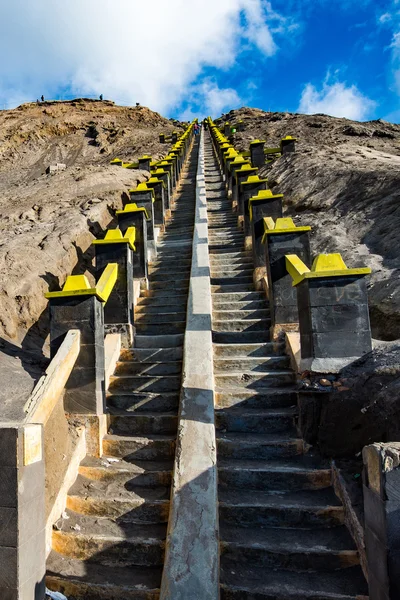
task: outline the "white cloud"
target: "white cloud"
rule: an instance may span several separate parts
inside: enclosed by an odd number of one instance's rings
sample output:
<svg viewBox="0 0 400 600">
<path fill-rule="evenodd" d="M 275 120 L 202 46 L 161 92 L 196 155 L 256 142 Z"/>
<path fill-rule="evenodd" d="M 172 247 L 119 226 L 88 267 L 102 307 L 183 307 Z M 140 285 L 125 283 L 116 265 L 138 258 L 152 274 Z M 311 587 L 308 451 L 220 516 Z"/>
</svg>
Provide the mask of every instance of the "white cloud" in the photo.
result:
<svg viewBox="0 0 400 600">
<path fill-rule="evenodd" d="M 390 13 L 386 12 L 379 17 L 378 21 L 380 24 L 384 24 L 389 22 L 392 20 L 392 16 Z"/>
<path fill-rule="evenodd" d="M 224 110 L 228 109 L 230 110 L 241 106 L 243 102 L 235 89 L 229 88 L 221 89 L 213 78 L 207 78 L 197 86 L 193 86 L 189 100 L 189 107 L 179 116 L 183 120 L 189 120 L 198 115 L 193 108 L 193 106 L 201 106 L 203 112 L 202 117 L 211 116 L 214 118 L 219 117 Z"/>
<path fill-rule="evenodd" d="M 344 117 L 355 120 L 362 120 L 368 118 L 375 107 L 376 103 L 361 93 L 355 85 L 347 86 L 346 83 L 336 82 L 330 85 L 326 79 L 320 91 L 311 84 L 307 84 L 303 90 L 298 110 L 299 112 L 309 114 L 322 113 L 338 117 Z"/>
<path fill-rule="evenodd" d="M 138 0 L 69 0 L 63 3 L 59 0 L 14 0 L 14 2 L 0 2 L 0 53 L 5 58 L 0 65 L 0 104 L 15 98 L 28 100 L 35 99 L 43 93 L 49 97 L 68 85 L 73 93 L 93 95 L 100 94 L 127 103 L 140 102 L 164 113 L 177 104 L 204 67 L 210 66 L 225 70 L 234 64 L 243 42 L 256 48 L 265 56 L 271 56 L 278 50 L 269 25 L 280 18 L 264 0 L 154 0 L 151 4 Z M 226 90 L 218 103 L 212 89 L 208 92 L 209 102 L 219 105 L 228 96 Z"/>
</svg>

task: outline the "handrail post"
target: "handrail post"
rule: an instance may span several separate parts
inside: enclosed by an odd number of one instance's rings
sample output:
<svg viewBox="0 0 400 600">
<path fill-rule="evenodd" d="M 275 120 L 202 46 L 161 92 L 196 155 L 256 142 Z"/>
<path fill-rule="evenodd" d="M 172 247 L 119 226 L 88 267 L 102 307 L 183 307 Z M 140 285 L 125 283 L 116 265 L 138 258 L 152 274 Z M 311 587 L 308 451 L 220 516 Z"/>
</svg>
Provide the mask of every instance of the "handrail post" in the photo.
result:
<svg viewBox="0 0 400 600">
<path fill-rule="evenodd" d="M 125 234 L 131 226 L 135 228 L 135 246 L 136 250 L 132 256 L 132 276 L 134 280 L 136 279 L 141 281 L 145 287 L 147 287 L 148 267 L 147 234 L 147 225 L 149 218 L 148 214 L 145 208 L 139 207 L 135 204 L 127 204 L 122 211 L 117 211 L 116 215 L 118 220 L 118 225 L 122 233 Z"/>
<path fill-rule="evenodd" d="M 127 230 L 124 236 L 120 230 L 109 230 L 103 240 L 94 240 L 95 252 L 96 281 L 99 280 L 106 266 L 110 263 L 118 264 L 118 275 L 116 283 L 104 307 L 104 318 L 105 334 L 118 332 L 121 336 L 122 347 L 131 348 L 133 342 L 134 297 L 133 288 L 133 254 L 136 248 L 135 243 L 135 236 L 136 230 L 132 227 Z"/>
<path fill-rule="evenodd" d="M 157 254 L 157 250 L 154 221 L 154 210 L 155 194 L 153 189 L 147 187 L 147 184 L 141 183 L 134 189 L 129 190 L 132 203 L 135 203 L 139 207 L 145 208 L 148 216 L 147 229 L 147 240 L 148 260 L 150 262 L 156 258 Z"/>
<path fill-rule="evenodd" d="M 261 281 L 266 275 L 266 263 L 265 248 L 263 244 L 264 228 L 264 217 L 275 219 L 282 217 L 282 210 L 283 194 L 274 194 L 269 190 L 260 190 L 257 195 L 251 197 L 248 202 L 249 217 L 252 240 L 253 263 L 254 269 L 254 282 L 257 288 L 261 286 Z"/>
<path fill-rule="evenodd" d="M 286 268 L 285 255 L 290 254 L 296 254 L 307 265 L 311 263 L 309 233 L 312 227 L 296 227 L 291 218 L 279 218 L 275 221 L 271 218 L 264 218 L 262 223 L 265 229 L 262 241 L 267 270 L 269 301 L 271 316 L 271 338 L 276 339 L 281 331 L 298 330 L 299 317 L 296 288 L 292 284 L 292 279 Z M 259 203 L 257 202 L 253 207 L 253 215 Z"/>
<path fill-rule="evenodd" d="M 68 331 L 72 329 L 78 329 L 81 333 L 81 349 L 73 370 L 66 386 L 64 401 L 64 408 L 67 413 L 100 415 L 104 413 L 105 405 L 104 347 L 104 312 L 103 303 L 93 294 L 54 297 L 49 300 L 50 320 L 50 339 L 51 357 L 55 355 Z"/>
<path fill-rule="evenodd" d="M 264 178 L 261 178 L 257 175 L 250 176 L 244 181 L 241 182 L 239 189 L 239 209 L 240 213 L 244 218 L 244 225 L 245 247 L 251 247 L 251 233 L 250 212 L 249 199 L 254 196 L 260 191 L 268 189 L 268 180 Z"/>
<path fill-rule="evenodd" d="M 250 151 L 251 163 L 253 167 L 257 167 L 259 168 L 265 165 L 266 160 L 265 153 L 265 140 L 255 140 L 250 143 Z"/>
<path fill-rule="evenodd" d="M 340 254 L 321 255 L 315 259 L 311 270 L 295 255 L 286 255 L 286 266 L 293 279 L 293 284 L 297 289 L 301 351 L 301 371 L 307 370 L 326 373 L 334 373 L 372 350 L 372 346 L 367 296 L 366 275 L 371 274 L 371 269 L 367 268 L 348 269 Z"/>
</svg>

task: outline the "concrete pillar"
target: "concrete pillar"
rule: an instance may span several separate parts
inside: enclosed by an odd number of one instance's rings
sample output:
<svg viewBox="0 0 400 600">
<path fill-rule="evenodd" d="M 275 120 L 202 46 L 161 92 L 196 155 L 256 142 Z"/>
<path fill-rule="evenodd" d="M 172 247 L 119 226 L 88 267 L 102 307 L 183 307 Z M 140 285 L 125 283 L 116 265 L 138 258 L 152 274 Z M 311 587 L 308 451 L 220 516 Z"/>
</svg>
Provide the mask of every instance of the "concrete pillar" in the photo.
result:
<svg viewBox="0 0 400 600">
<path fill-rule="evenodd" d="M 107 302 L 104 307 L 104 315 L 105 333 L 120 333 L 123 347 L 130 348 L 133 343 L 134 304 L 133 289 L 133 259 L 132 255 L 135 250 L 135 228 L 131 227 L 124 234 L 118 229 L 108 231 L 104 239 L 94 241 L 96 263 L 96 281 L 99 280 L 106 266 L 110 263 L 118 263 L 118 275 L 117 280 Z"/>
<path fill-rule="evenodd" d="M 46 557 L 45 534 L 45 473 L 42 426 L 38 424 L 13 424 L 5 423 L 0 425 L 1 482 L 0 491 L 0 599 L 5 600 L 43 600 L 45 596 L 45 571 Z"/>
<path fill-rule="evenodd" d="M 250 247 L 251 243 L 251 234 L 250 211 L 249 201 L 251 197 L 256 196 L 259 191 L 267 190 L 268 186 L 268 180 L 260 178 L 258 175 L 253 175 L 242 181 L 239 187 L 239 213 L 244 216 L 244 232 L 245 238 L 248 238 L 247 243 Z"/>
<path fill-rule="evenodd" d="M 282 139 L 280 145 L 281 149 L 281 153 L 283 154 L 295 152 L 295 143 L 298 139 L 291 137 L 293 136 L 286 136 L 286 137 Z"/>
<path fill-rule="evenodd" d="M 134 203 L 139 207 L 145 208 L 149 218 L 147 224 L 147 241 L 148 257 L 149 263 L 157 257 L 157 251 L 156 236 L 154 220 L 154 209 L 155 195 L 154 190 L 148 187 L 146 183 L 140 183 L 137 188 L 129 190 L 132 203 Z"/>
<path fill-rule="evenodd" d="M 165 222 L 165 186 L 164 182 L 156 177 L 152 177 L 146 182 L 148 187 L 154 190 L 155 197 L 154 208 L 155 239 L 157 240 L 160 233 L 164 228 Z"/>
<path fill-rule="evenodd" d="M 139 170 L 143 170 L 150 171 L 150 164 L 152 161 L 152 157 L 148 155 L 144 155 L 144 156 L 139 158 L 138 161 L 138 166 Z"/>
<path fill-rule="evenodd" d="M 171 181 L 170 176 L 168 171 L 161 168 L 153 168 L 151 171 L 151 177 L 161 180 L 164 184 L 164 210 L 169 212 L 170 208 L 171 198 L 172 193 L 171 186 Z"/>
<path fill-rule="evenodd" d="M 170 201 L 172 200 L 172 196 L 176 183 L 176 179 L 174 169 L 174 162 L 172 159 L 168 160 L 164 159 L 157 164 L 157 168 L 168 172 L 170 177 Z"/>
<path fill-rule="evenodd" d="M 251 166 L 248 160 L 243 157 L 239 155 L 231 161 L 230 160 L 229 169 L 227 173 L 227 179 L 226 183 L 228 192 L 228 195 L 233 195 L 233 189 L 236 177 L 236 172 L 240 169 L 245 165 Z"/>
<path fill-rule="evenodd" d="M 266 218 L 262 220 L 265 228 L 262 247 L 265 253 L 271 316 L 271 331 L 273 340 L 281 330 L 298 329 L 299 317 L 296 288 L 292 284 L 292 279 L 286 268 L 285 255 L 295 254 L 307 265 L 311 264 L 309 233 L 312 227 L 296 227 L 291 218 L 278 218 L 275 223 L 274 218 Z"/>
<path fill-rule="evenodd" d="M 238 206 L 239 213 L 243 218 L 243 210 L 240 212 L 239 195 L 240 186 L 243 181 L 247 180 L 249 176 L 257 175 L 258 170 L 257 168 L 253 168 L 247 160 L 245 163 L 242 163 L 242 166 L 234 171 L 235 175 L 234 176 L 232 192 L 232 196 L 234 204 Z M 233 164 L 231 165 L 235 164 L 235 160 Z"/>
<path fill-rule="evenodd" d="M 159 139 L 160 143 L 163 143 L 164 144 L 166 140 L 165 139 L 165 135 L 164 133 L 160 133 L 159 135 Z"/>
<path fill-rule="evenodd" d="M 124 236 L 131 227 L 135 227 L 135 251 L 132 256 L 132 275 L 133 279 L 143 280 L 147 288 L 148 262 L 147 237 L 147 224 L 149 217 L 145 208 L 141 208 L 134 204 L 127 204 L 122 211 L 117 211 L 116 215 L 118 220 L 118 226 Z"/>
<path fill-rule="evenodd" d="M 265 247 L 263 244 L 264 230 L 265 232 L 264 221 L 265 216 L 276 220 L 282 216 L 282 208 L 283 194 L 274 194 L 269 190 L 260 190 L 257 195 L 249 199 L 249 214 L 251 230 L 254 271 L 254 281 L 257 288 L 260 287 L 262 278 L 266 276 L 266 266 Z"/>
<path fill-rule="evenodd" d="M 254 141 L 250 143 L 250 149 L 251 163 L 253 167 L 257 167 L 259 168 L 265 165 L 265 154 L 264 150 L 265 146 L 265 141 L 258 140 L 254 140 Z"/>
<path fill-rule="evenodd" d="M 177 143 L 178 139 L 178 133 L 179 132 L 176 131 L 172 132 L 171 139 L 173 144 Z"/>
<path fill-rule="evenodd" d="M 231 132 L 231 127 L 229 122 L 226 122 L 224 125 L 223 132 L 225 136 L 229 136 Z"/>
<path fill-rule="evenodd" d="M 369 268 L 348 269 L 340 254 L 321 254 L 315 259 L 311 270 L 295 255 L 286 255 L 286 266 L 297 289 L 301 346 L 301 371 L 309 370 L 326 373 L 335 373 L 348 364 L 353 362 L 372 349 L 366 282 L 365 276 L 372 272 Z"/>
<path fill-rule="evenodd" d="M 45 297 L 49 299 L 50 325 L 50 340 L 51 358 L 55 355 L 68 331 L 75 328 L 81 332 L 81 343 L 80 352 L 67 384 L 64 399 L 64 408 L 67 413 L 100 415 L 104 413 L 105 405 L 104 345 L 104 308 L 103 301 L 96 293 L 96 289 L 91 287 L 85 275 L 69 276 L 62 291 L 47 293 Z"/>
<path fill-rule="evenodd" d="M 400 502 L 399 490 L 400 486 L 400 443 L 377 443 L 365 447 L 363 451 L 364 473 L 364 484 L 363 488 L 364 498 L 365 538 L 368 566 L 369 600 L 398 600 L 400 596 L 400 528 L 399 524 Z"/>
</svg>

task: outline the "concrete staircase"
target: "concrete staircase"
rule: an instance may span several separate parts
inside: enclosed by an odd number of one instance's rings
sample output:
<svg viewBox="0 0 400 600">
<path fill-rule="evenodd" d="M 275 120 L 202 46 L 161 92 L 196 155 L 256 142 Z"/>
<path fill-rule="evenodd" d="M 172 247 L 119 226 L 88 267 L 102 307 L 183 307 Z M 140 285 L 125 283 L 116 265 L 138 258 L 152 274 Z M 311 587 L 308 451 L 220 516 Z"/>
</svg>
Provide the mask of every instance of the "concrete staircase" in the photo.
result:
<svg viewBox="0 0 400 600">
<path fill-rule="evenodd" d="M 122 352 L 108 390 L 109 430 L 103 441 L 104 456 L 100 459 L 88 457 L 81 464 L 77 481 L 69 492 L 66 515 L 58 523 L 53 535 L 53 550 L 48 561 L 47 585 L 50 589 L 64 592 L 69 599 L 106 600 L 155 599 L 159 597 L 170 501 L 170 489 L 175 448 L 182 369 L 182 351 L 186 321 L 186 309 L 189 285 L 195 205 L 195 183 L 198 147 L 196 143 L 182 177 L 170 219 L 158 245 L 158 259 L 150 265 L 149 291 L 144 291 L 135 309 L 135 347 Z"/>
<path fill-rule="evenodd" d="M 232 212 L 232 204 L 228 199 L 221 174 L 213 153 L 211 142 L 207 135 L 205 158 L 213 306 L 213 328 L 218 466 L 221 570 L 220 575 L 222 600 L 354 600 L 367 590 L 354 544 L 345 526 L 343 509 L 333 491 L 329 466 L 308 451 L 295 429 L 296 411 L 295 378 L 281 344 L 271 343 L 269 335 L 270 318 L 264 293 L 255 291 L 252 276 L 252 254 L 243 250 L 243 233 L 237 228 L 237 218 Z"/>
</svg>

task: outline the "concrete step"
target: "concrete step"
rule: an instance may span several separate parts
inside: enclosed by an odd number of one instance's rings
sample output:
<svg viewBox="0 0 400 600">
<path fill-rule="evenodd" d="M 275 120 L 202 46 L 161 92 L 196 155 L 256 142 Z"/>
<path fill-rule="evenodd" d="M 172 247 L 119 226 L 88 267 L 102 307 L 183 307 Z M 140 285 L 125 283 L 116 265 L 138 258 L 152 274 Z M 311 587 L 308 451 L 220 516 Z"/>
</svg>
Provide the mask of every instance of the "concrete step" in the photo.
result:
<svg viewBox="0 0 400 600">
<path fill-rule="evenodd" d="M 236 387 L 230 388 L 218 388 L 217 386 L 215 393 L 216 408 L 230 408 L 235 407 L 249 409 L 257 409 L 280 408 L 297 406 L 297 390 L 293 387 L 291 391 L 284 388 L 272 389 L 267 388 L 254 390 L 245 389 Z"/>
<path fill-rule="evenodd" d="M 116 436 L 111 434 L 105 436 L 103 442 L 103 451 L 108 456 L 117 458 L 121 458 L 128 462 L 134 462 L 137 460 L 143 460 L 156 461 L 160 460 L 173 459 L 175 451 L 175 436 L 167 435 L 150 435 L 138 437 L 125 436 Z"/>
<path fill-rule="evenodd" d="M 168 348 L 183 347 L 184 339 L 184 334 L 169 334 L 167 335 L 136 335 L 134 340 L 135 348 L 147 348 L 145 349 L 154 348 L 161 348 L 165 349 Z"/>
<path fill-rule="evenodd" d="M 243 459 L 252 459 L 269 460 L 277 458 L 290 457 L 304 453 L 305 448 L 303 440 L 297 438 L 294 429 L 291 435 L 285 434 L 267 434 L 237 433 L 227 433 L 217 432 L 217 443 L 218 455 L 220 458 Z"/>
<path fill-rule="evenodd" d="M 290 407 L 266 409 L 253 409 L 247 410 L 244 408 L 238 408 L 220 409 L 215 413 L 216 427 L 217 431 L 227 431 L 230 433 L 281 433 L 293 431 L 297 410 Z"/>
<path fill-rule="evenodd" d="M 265 318 L 234 320 L 217 320 L 213 318 L 212 325 L 213 331 L 218 332 L 261 332 L 268 331 L 271 323 L 270 319 Z"/>
<path fill-rule="evenodd" d="M 213 348 L 215 359 L 242 358 L 248 357 L 251 358 L 257 358 L 273 356 L 280 356 L 284 355 L 285 347 L 285 343 L 270 342 L 265 344 L 260 343 L 250 344 L 214 344 Z"/>
<path fill-rule="evenodd" d="M 221 544 L 221 559 L 224 569 L 235 569 L 237 564 L 246 565 L 250 567 L 260 567 L 293 571 L 320 571 L 325 572 L 348 568 L 359 565 L 359 558 L 352 539 L 345 526 L 340 526 L 329 529 L 313 529 L 253 528 L 231 527 L 222 525 L 220 530 Z"/>
<path fill-rule="evenodd" d="M 230 283 L 225 283 L 221 285 L 212 285 L 211 288 L 212 294 L 219 294 L 223 293 L 230 294 L 236 293 L 237 294 L 241 294 L 245 295 L 247 293 L 254 292 L 254 286 L 252 281 L 245 284 L 238 283 L 234 284 Z"/>
<path fill-rule="evenodd" d="M 222 268 L 235 269 L 236 267 L 240 268 L 242 266 L 253 266 L 253 257 L 244 255 L 242 256 L 238 256 L 234 258 L 225 258 L 224 256 L 220 257 L 220 255 L 211 254 L 210 257 L 211 268 Z"/>
<path fill-rule="evenodd" d="M 68 598 L 75 598 L 83 600 L 158 600 L 162 569 L 161 567 L 122 567 L 114 564 L 110 566 L 93 563 L 88 564 L 81 560 L 67 558 L 53 551 L 47 561 L 46 586 L 53 591 L 59 591 L 66 594 Z"/>
<path fill-rule="evenodd" d="M 187 306 L 187 295 L 180 297 L 176 301 L 172 298 L 166 302 L 165 298 L 159 303 L 154 302 L 142 303 L 136 306 L 135 307 L 135 315 L 139 316 L 141 315 L 160 314 L 171 313 L 172 311 L 186 314 Z"/>
<path fill-rule="evenodd" d="M 253 267 L 251 263 L 240 262 L 241 264 L 232 265 L 216 263 L 211 264 L 211 276 L 221 278 L 235 278 L 239 276 L 252 276 L 253 272 Z"/>
<path fill-rule="evenodd" d="M 184 334 L 186 327 L 186 314 L 184 321 L 157 323 L 150 324 L 148 323 L 141 324 L 140 322 L 135 325 L 137 335 L 142 336 L 159 336 L 164 334 L 169 335 L 173 334 L 174 335 Z"/>
<path fill-rule="evenodd" d="M 263 331 L 249 330 L 241 332 L 221 332 L 213 331 L 212 334 L 213 343 L 222 344 L 232 344 L 245 345 L 249 344 L 258 343 L 270 342 L 270 335 L 267 329 Z"/>
<path fill-rule="evenodd" d="M 179 283 L 179 285 L 175 284 L 174 280 L 162 282 L 154 282 L 150 284 L 151 288 L 152 295 L 157 295 L 158 298 L 164 297 L 165 302 L 165 297 L 169 297 L 173 298 L 175 294 L 178 296 L 187 295 L 189 286 L 188 281 L 186 282 Z M 146 294 L 146 296 L 150 297 L 150 294 Z"/>
<path fill-rule="evenodd" d="M 109 433 L 113 435 L 176 435 L 178 426 L 178 418 L 176 413 L 161 413 L 153 414 L 135 412 L 111 410 L 109 421 Z"/>
<path fill-rule="evenodd" d="M 154 393 L 171 392 L 179 392 L 181 385 L 181 375 L 159 376 L 148 376 L 142 375 L 134 376 L 127 375 L 123 376 L 112 376 L 110 379 L 109 392 L 114 394 L 119 393 L 148 392 Z"/>
<path fill-rule="evenodd" d="M 270 315 L 270 309 L 265 307 L 252 310 L 213 310 L 213 320 L 218 321 L 222 321 L 226 320 L 230 321 L 254 320 L 259 319 L 269 319 Z"/>
<path fill-rule="evenodd" d="M 188 274 L 185 274 L 183 278 L 176 280 L 173 274 L 170 272 L 168 278 L 164 279 L 155 279 L 149 278 L 149 284 L 151 289 L 156 290 L 161 290 L 167 293 L 172 290 L 176 291 L 180 290 L 184 291 L 188 289 L 190 277 Z"/>
<path fill-rule="evenodd" d="M 148 324 L 154 325 L 155 324 L 165 324 L 177 322 L 184 322 L 186 319 L 186 311 L 173 312 L 175 307 L 169 307 L 170 312 L 161 312 L 163 311 L 153 312 L 141 311 L 138 313 L 135 309 L 135 316 L 134 320 L 135 326 L 139 325 Z M 167 308 L 164 310 L 168 310 L 168 306 Z"/>
<path fill-rule="evenodd" d="M 266 371 L 260 373 L 241 371 L 215 374 L 215 385 L 219 388 L 230 388 L 235 387 L 255 389 L 262 388 L 270 388 L 286 386 L 292 386 L 295 382 L 295 375 L 292 370 L 286 369 Z"/>
<path fill-rule="evenodd" d="M 290 365 L 289 357 L 285 355 L 277 356 L 272 355 L 258 358 L 250 357 L 244 357 L 214 358 L 214 373 L 226 373 L 242 371 L 249 372 L 267 372 L 273 369 L 281 369 L 288 368 Z"/>
<path fill-rule="evenodd" d="M 235 290 L 232 292 L 214 292 L 212 296 L 213 306 L 217 303 L 246 302 L 261 301 L 265 303 L 266 301 L 264 293 L 259 291 L 249 290 L 241 291 L 243 290 Z"/>
<path fill-rule="evenodd" d="M 344 523 L 344 510 L 335 495 L 332 488 L 319 490 L 287 492 L 267 492 L 250 489 L 244 490 L 227 489 L 220 487 L 218 492 L 220 521 L 229 525 L 235 525 L 241 527 L 256 527 L 263 528 L 267 527 L 292 528 L 324 528 L 335 527 Z"/>
<path fill-rule="evenodd" d="M 127 491 L 116 482 L 99 481 L 91 482 L 78 475 L 78 479 L 71 489 L 67 498 L 67 507 L 70 511 L 84 515 L 96 517 L 105 517 L 113 520 L 123 518 L 125 522 L 149 524 L 167 523 L 169 508 L 169 487 L 145 488 L 136 487 Z"/>
<path fill-rule="evenodd" d="M 181 375 L 182 369 L 182 361 L 170 362 L 155 362 L 151 363 L 149 362 L 143 363 L 125 360 L 117 363 L 114 375 L 115 376 L 127 375 L 132 376 L 144 375 L 149 376 Z"/>
<path fill-rule="evenodd" d="M 318 468 L 318 461 L 309 461 L 307 455 L 285 460 L 266 461 L 262 460 L 227 460 L 221 459 L 218 464 L 218 481 L 220 486 L 229 489 L 251 489 L 270 492 L 275 491 L 283 492 L 320 489 L 329 488 L 332 484 L 331 470 L 327 464 L 324 468 Z"/>
<path fill-rule="evenodd" d="M 183 357 L 183 348 L 164 348 L 144 349 L 134 348 L 132 349 L 123 349 L 120 356 L 120 361 L 134 361 L 140 363 L 166 363 L 178 361 L 181 361 Z"/>
<path fill-rule="evenodd" d="M 220 243 L 209 243 L 209 252 L 213 253 L 215 254 L 219 252 L 219 253 L 224 254 L 226 250 L 233 251 L 235 248 L 238 252 L 242 247 L 242 243 L 243 242 L 239 241 L 237 243 L 233 243 L 231 244 L 222 242 Z"/>
<path fill-rule="evenodd" d="M 238 565 L 233 571 L 230 566 L 221 569 L 221 600 L 357 600 L 363 595 L 368 596 L 368 589 L 360 567 L 354 567 L 333 572 L 304 572 L 268 569 L 264 567 L 250 567 Z"/>
<path fill-rule="evenodd" d="M 52 540 L 52 546 L 53 550 L 69 558 L 88 561 L 107 566 L 112 563 L 122 566 L 162 566 L 164 559 L 164 551 L 167 528 L 166 524 L 139 524 L 122 521 L 118 522 L 104 517 L 82 516 L 68 510 L 66 519 L 61 519 L 56 523 L 60 530 L 53 531 Z"/>
<path fill-rule="evenodd" d="M 249 286 L 253 287 L 253 279 L 252 275 L 248 275 L 238 272 L 235 276 L 231 277 L 226 277 L 222 276 L 222 277 L 211 275 L 211 285 L 213 291 L 217 286 L 224 287 L 228 287 L 240 285 L 245 286 L 249 285 Z"/>
<path fill-rule="evenodd" d="M 232 311 L 238 312 L 239 311 L 247 311 L 266 310 L 270 313 L 269 304 L 266 299 L 263 299 L 251 301 L 238 301 L 226 302 L 215 299 L 216 295 L 214 295 L 213 302 L 213 309 L 215 312 Z"/>
<path fill-rule="evenodd" d="M 175 392 L 150 393 L 142 392 L 128 393 L 122 394 L 118 393 L 114 394 L 107 394 L 107 407 L 128 411 L 153 412 L 158 411 L 165 412 L 179 409 L 180 389 Z"/>
<path fill-rule="evenodd" d="M 133 464 L 120 459 L 104 456 L 101 458 L 86 456 L 79 467 L 79 474 L 87 479 L 97 481 L 95 480 L 117 481 L 122 485 L 130 489 L 137 487 L 141 487 L 170 486 L 172 477 L 173 460 L 153 461 L 143 461 L 137 460 Z"/>
<path fill-rule="evenodd" d="M 154 283 L 165 282 L 171 282 L 173 279 L 181 288 L 183 282 L 187 282 L 190 277 L 190 268 L 181 268 L 177 273 L 167 268 L 161 271 L 160 269 L 155 273 L 152 269 L 150 272 L 149 278 L 148 278 L 150 286 L 153 286 Z"/>
<path fill-rule="evenodd" d="M 229 261 L 236 259 L 251 258 L 252 260 L 252 254 L 244 250 L 237 251 L 233 250 L 231 251 L 227 250 L 227 251 L 222 253 L 216 254 L 211 254 L 210 259 L 212 262 Z"/>
<path fill-rule="evenodd" d="M 155 291 L 146 291 L 138 300 L 135 310 L 141 309 L 140 310 L 153 307 L 157 310 L 161 310 L 162 307 L 169 306 L 173 307 L 175 309 L 181 306 L 186 308 L 187 304 L 187 300 L 188 296 L 187 291 L 181 294 L 175 294 L 175 295 L 171 292 L 170 296 L 163 295 L 159 296 Z"/>
</svg>

